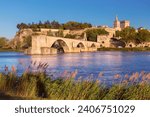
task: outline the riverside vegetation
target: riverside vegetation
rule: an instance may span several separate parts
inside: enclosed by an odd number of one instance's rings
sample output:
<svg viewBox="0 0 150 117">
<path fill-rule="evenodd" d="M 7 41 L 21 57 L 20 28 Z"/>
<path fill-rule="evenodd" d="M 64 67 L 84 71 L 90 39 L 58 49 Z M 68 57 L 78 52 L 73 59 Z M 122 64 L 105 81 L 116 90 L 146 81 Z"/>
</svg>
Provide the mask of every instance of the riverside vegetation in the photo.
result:
<svg viewBox="0 0 150 117">
<path fill-rule="evenodd" d="M 75 78 L 77 74 L 77 71 L 71 73 L 68 77 L 63 78 L 67 72 L 65 71 L 60 78 L 53 78 L 46 73 L 46 70 L 48 66 L 49 65 L 45 63 L 41 63 L 37 64 L 36 62 L 31 62 L 31 64 L 21 76 L 18 76 L 16 72 L 16 68 L 12 65 L 11 70 L 6 66 L 5 65 L 4 71 L 0 73 L 0 99 L 40 99 L 61 100 L 146 100 L 150 99 L 150 73 L 145 72 L 143 71 L 139 73 L 133 73 L 132 75 L 128 75 L 122 76 L 119 74 L 114 75 L 114 80 L 112 80 L 112 84 L 109 86 L 105 84 L 102 80 L 103 72 L 100 72 L 97 79 L 93 79 L 89 77 L 88 79 L 79 79 L 81 78 L 75 79 Z M 34 66 L 36 66 L 37 71 L 33 71 Z"/>
</svg>

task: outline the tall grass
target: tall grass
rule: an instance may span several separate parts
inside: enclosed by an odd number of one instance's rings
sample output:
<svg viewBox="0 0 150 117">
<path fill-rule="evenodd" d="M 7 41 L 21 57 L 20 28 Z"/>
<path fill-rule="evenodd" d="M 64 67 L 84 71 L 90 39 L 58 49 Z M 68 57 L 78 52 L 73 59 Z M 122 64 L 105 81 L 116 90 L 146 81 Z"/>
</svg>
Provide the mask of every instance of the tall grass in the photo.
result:
<svg viewBox="0 0 150 117">
<path fill-rule="evenodd" d="M 1 92 L 7 94 L 8 94 L 13 97 L 13 96 L 17 96 L 22 98 L 23 99 L 41 99 L 62 100 L 126 100 L 124 99 L 131 100 L 133 99 L 138 100 L 146 100 L 150 99 L 150 73 L 147 73 L 143 71 L 140 73 L 136 72 L 129 76 L 129 75 L 122 76 L 118 74 L 114 75 L 114 81 L 115 83 L 110 86 L 108 86 L 105 84 L 101 83 L 101 78 L 96 80 L 90 78 L 85 80 L 79 79 L 75 79 L 75 77 L 77 73 L 77 71 L 70 73 L 70 77 L 64 78 L 60 78 L 54 79 L 47 75 L 45 71 L 47 64 L 45 64 L 39 63 L 41 64 L 37 65 L 39 70 L 38 72 L 34 72 L 31 70 L 26 70 L 21 76 L 17 76 L 16 71 L 16 70 L 13 66 L 11 71 L 3 70 L 6 72 L 0 73 L 0 94 Z M 104 73 L 100 72 L 99 76 L 102 77 Z"/>
</svg>

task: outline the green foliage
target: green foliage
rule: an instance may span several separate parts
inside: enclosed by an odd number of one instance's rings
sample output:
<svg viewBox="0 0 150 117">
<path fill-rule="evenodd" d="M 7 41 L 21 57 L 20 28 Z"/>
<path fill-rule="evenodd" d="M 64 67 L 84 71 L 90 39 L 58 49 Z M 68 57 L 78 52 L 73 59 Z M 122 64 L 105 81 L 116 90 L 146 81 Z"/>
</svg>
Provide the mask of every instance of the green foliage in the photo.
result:
<svg viewBox="0 0 150 117">
<path fill-rule="evenodd" d="M 115 37 L 120 37 L 122 32 L 117 30 L 115 33 Z"/>
<path fill-rule="evenodd" d="M 104 29 L 89 29 L 86 31 L 87 39 L 88 41 L 92 41 L 97 42 L 97 36 L 100 35 L 105 35 L 110 34 Z"/>
<path fill-rule="evenodd" d="M 63 100 L 149 100 L 150 98 L 150 88 L 149 77 L 150 79 L 149 73 L 141 75 L 140 81 L 136 83 L 138 77 L 137 74 L 133 74 L 133 76 L 124 79 L 128 79 L 125 81 L 131 81 L 129 82 L 124 82 L 122 78 L 121 77 L 121 82 L 118 83 L 108 87 L 106 87 L 102 84 L 100 84 L 99 80 L 94 80 L 90 79 L 86 80 L 82 80 L 80 79 L 76 80 L 73 78 L 64 78 L 52 79 L 47 75 L 43 72 L 38 72 L 34 73 L 25 71 L 21 77 L 20 75 L 20 77 L 16 75 L 15 70 L 12 70 L 15 72 L 1 73 L 0 74 L 0 93 L 2 92 L 8 94 L 15 95 L 15 96 L 27 99 L 42 99 Z M 141 77 L 142 79 L 144 75 L 147 79 L 148 80 L 143 79 L 141 82 Z"/>
<path fill-rule="evenodd" d="M 58 22 L 54 20 L 54 22 L 53 20 L 50 24 L 50 27 L 53 29 L 57 29 L 61 28 L 61 24 Z"/>
<path fill-rule="evenodd" d="M 5 76 L 1 73 L 0 74 L 0 90 L 1 90 L 5 91 L 6 85 L 6 80 Z"/>
<path fill-rule="evenodd" d="M 108 92 L 103 99 L 106 100 L 104 99 L 111 100 L 120 100 L 124 99 L 123 95 L 125 91 L 126 87 L 124 85 L 120 84 L 121 85 L 115 85 L 110 88 Z"/>
<path fill-rule="evenodd" d="M 35 76 L 34 75 L 30 75 L 30 74 L 25 73 L 17 80 L 17 84 L 13 86 L 17 87 L 16 88 L 15 93 L 16 91 L 16 95 L 20 96 L 29 97 L 35 97 L 37 94 L 37 89 L 36 85 L 37 81 Z"/>
<path fill-rule="evenodd" d="M 39 23 L 35 23 L 33 22 L 32 24 L 28 24 L 22 23 L 18 24 L 17 27 L 19 30 L 22 29 L 30 28 L 34 31 L 37 31 L 41 28 L 56 29 L 66 29 L 75 30 L 88 28 L 92 27 L 92 25 L 88 23 L 81 23 L 72 21 L 62 24 L 54 20 L 55 21 L 49 22 L 51 21 L 47 21 L 43 22 L 39 21 Z"/>
<path fill-rule="evenodd" d="M 127 43 L 132 42 L 136 42 L 136 30 L 132 27 L 127 27 L 121 31 L 116 31 L 116 37 L 120 37 L 123 39 L 121 40 Z"/>
<path fill-rule="evenodd" d="M 74 34 L 68 34 L 64 37 L 67 38 L 75 39 L 77 35 L 76 34 L 72 35 Z"/>
<path fill-rule="evenodd" d="M 71 21 L 68 22 L 63 25 L 64 30 L 65 29 L 67 29 L 74 30 L 83 29 L 92 27 L 92 25 L 87 23 L 82 23 Z"/>
<path fill-rule="evenodd" d="M 146 100 L 150 99 L 150 85 L 146 83 L 144 83 L 144 86 L 140 84 L 133 86 L 128 87 L 124 93 L 124 98 L 128 100 L 132 100 L 130 99 L 135 100 L 141 100 L 145 99 Z M 130 94 L 131 92 L 132 94 L 133 95 Z"/>
<path fill-rule="evenodd" d="M 22 24 L 17 24 L 17 28 L 20 29 L 24 29 L 29 28 L 29 25 L 28 25 L 24 23 L 20 23 Z"/>
<path fill-rule="evenodd" d="M 144 29 L 138 30 L 138 31 L 137 33 L 135 29 L 131 27 L 128 27 L 126 28 L 121 31 L 116 31 L 115 37 L 116 35 L 116 37 L 120 37 L 123 39 L 121 40 L 127 43 L 132 42 L 136 43 L 150 41 L 150 32 L 148 30 Z"/>
<path fill-rule="evenodd" d="M 148 30 L 144 29 L 140 30 L 139 30 L 137 34 L 137 39 L 141 42 L 150 41 L 150 32 Z"/>
</svg>

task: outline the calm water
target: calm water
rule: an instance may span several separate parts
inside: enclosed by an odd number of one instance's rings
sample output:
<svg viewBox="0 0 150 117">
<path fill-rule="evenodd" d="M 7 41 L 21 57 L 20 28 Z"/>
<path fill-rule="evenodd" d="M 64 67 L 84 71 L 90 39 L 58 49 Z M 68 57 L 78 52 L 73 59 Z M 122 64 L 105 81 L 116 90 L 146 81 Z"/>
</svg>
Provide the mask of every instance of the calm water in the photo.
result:
<svg viewBox="0 0 150 117">
<path fill-rule="evenodd" d="M 112 52 L 108 51 L 110 52 L 104 52 L 84 53 L 64 54 L 59 55 L 41 56 L 29 56 L 22 54 L 24 53 L 6 52 L 1 52 L 0 55 L 0 70 L 4 72 L 4 69 L 5 65 L 10 67 L 13 65 L 17 67 L 17 73 L 20 74 L 28 67 L 32 60 L 33 61 L 40 62 L 44 62 L 49 64 L 48 70 L 47 71 L 52 74 L 55 78 L 61 74 L 66 70 L 70 72 L 77 70 L 78 70 L 78 75 L 77 77 L 81 76 L 85 78 L 89 76 L 90 75 L 96 78 L 101 70 L 104 74 L 104 77 L 110 78 L 116 74 L 118 74 L 118 73 L 122 75 L 128 74 L 132 74 L 134 72 L 138 72 L 143 71 L 150 72 L 150 52 Z"/>
</svg>

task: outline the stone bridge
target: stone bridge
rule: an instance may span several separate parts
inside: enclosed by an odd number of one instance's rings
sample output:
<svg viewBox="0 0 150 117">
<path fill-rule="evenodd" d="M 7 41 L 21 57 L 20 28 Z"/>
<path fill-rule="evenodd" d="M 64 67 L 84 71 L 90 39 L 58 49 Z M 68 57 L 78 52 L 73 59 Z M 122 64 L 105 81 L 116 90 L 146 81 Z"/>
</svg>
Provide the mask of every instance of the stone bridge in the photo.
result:
<svg viewBox="0 0 150 117">
<path fill-rule="evenodd" d="M 32 47 L 27 50 L 26 53 L 29 54 L 41 54 L 45 55 L 52 54 L 57 54 L 59 49 L 65 53 L 82 52 L 98 51 L 97 50 L 97 48 L 100 48 L 100 43 L 88 41 L 73 39 L 57 37 L 54 37 L 42 35 L 35 35 L 33 36 L 32 37 Z"/>
</svg>

